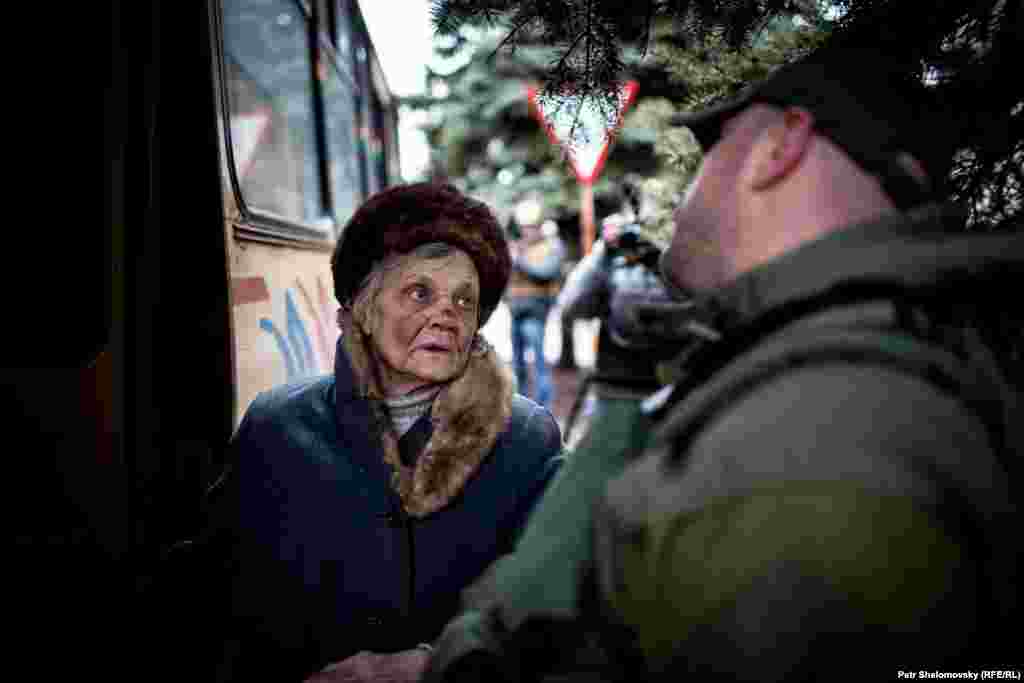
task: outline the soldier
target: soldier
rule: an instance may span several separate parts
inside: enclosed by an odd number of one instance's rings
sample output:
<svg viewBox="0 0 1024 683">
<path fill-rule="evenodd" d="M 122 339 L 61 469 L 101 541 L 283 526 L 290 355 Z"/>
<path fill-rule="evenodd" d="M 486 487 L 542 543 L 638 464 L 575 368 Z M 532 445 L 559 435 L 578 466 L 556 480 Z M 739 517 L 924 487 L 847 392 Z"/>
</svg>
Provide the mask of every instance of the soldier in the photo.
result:
<svg viewBox="0 0 1024 683">
<path fill-rule="evenodd" d="M 1019 521 L 1013 477 L 1019 474 L 1019 390 L 1012 387 L 1021 348 L 1011 351 L 1006 339 L 1020 340 L 1020 317 L 997 298 L 1024 272 L 1022 235 L 967 235 L 957 211 L 934 204 L 940 165 L 933 160 L 937 119 L 921 81 L 906 81 L 883 56 L 837 51 L 788 66 L 725 105 L 674 120 L 689 127 L 705 150 L 701 170 L 674 216 L 676 228 L 661 265 L 666 278 L 716 311 L 722 339 L 691 358 L 690 376 L 649 411 L 657 431 L 644 456 L 610 484 L 595 518 L 600 603 L 632 636 L 649 680 L 676 680 L 684 672 L 714 679 L 774 681 L 857 675 L 864 681 L 897 676 L 897 671 L 1003 663 L 1012 655 L 999 640 L 1018 603 Z"/>
</svg>

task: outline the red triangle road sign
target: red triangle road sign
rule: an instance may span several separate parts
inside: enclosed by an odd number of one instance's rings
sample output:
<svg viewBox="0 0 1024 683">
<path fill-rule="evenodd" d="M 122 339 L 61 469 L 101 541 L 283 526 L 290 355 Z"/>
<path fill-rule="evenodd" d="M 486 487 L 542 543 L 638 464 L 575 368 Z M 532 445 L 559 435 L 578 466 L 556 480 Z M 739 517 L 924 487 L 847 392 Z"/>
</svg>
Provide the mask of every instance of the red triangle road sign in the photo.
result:
<svg viewBox="0 0 1024 683">
<path fill-rule="evenodd" d="M 541 97 L 538 88 L 529 85 L 527 92 L 531 112 L 545 129 L 551 142 L 564 150 L 580 183 L 592 184 L 603 168 L 610 146 L 622 124 L 624 113 L 635 99 L 639 87 L 637 82 L 630 80 L 621 84 L 618 93 L 617 111 L 610 127 L 606 116 L 595 102 L 588 99 L 560 98 L 553 96 Z"/>
</svg>

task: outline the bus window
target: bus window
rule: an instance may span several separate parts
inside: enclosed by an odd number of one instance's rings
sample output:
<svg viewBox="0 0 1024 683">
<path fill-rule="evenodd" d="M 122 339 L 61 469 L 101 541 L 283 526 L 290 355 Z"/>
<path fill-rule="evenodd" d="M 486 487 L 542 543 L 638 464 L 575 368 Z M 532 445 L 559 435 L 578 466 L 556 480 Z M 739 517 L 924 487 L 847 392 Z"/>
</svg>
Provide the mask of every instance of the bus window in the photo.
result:
<svg viewBox="0 0 1024 683">
<path fill-rule="evenodd" d="M 363 188 L 368 195 L 386 188 L 398 174 L 397 164 L 391 159 L 392 140 L 396 123 L 393 101 L 360 14 L 354 19 L 364 30 L 353 32 L 353 64 L 359 89 L 360 128 L 357 143 L 363 175 Z"/>
<path fill-rule="evenodd" d="M 370 108 L 369 113 L 370 125 L 366 142 L 370 192 L 375 192 L 386 187 L 388 179 L 387 156 L 386 144 L 391 123 L 387 111 L 375 88 L 370 94 L 369 101 Z"/>
<path fill-rule="evenodd" d="M 291 221 L 320 228 L 328 238 L 334 221 L 327 215 L 319 178 L 308 19 L 298 4 L 287 0 L 266 0 L 257 4 L 240 0 L 228 0 L 223 3 L 223 32 L 232 154 L 241 194 L 246 206 Z"/>
<path fill-rule="evenodd" d="M 355 75 L 353 67 L 354 34 L 353 17 L 353 9 L 349 4 L 349 0 L 340 0 L 330 5 L 332 40 L 339 57 L 338 66 L 348 81 L 355 82 Z"/>
<path fill-rule="evenodd" d="M 328 58 L 326 50 L 321 50 L 323 69 L 321 75 L 323 82 L 325 121 L 327 143 L 327 155 L 334 213 L 340 225 L 344 225 L 362 200 L 361 174 L 357 136 L 358 127 L 358 112 L 356 108 L 356 85 L 351 78 L 349 69 L 341 69 L 339 63 L 349 55 L 345 53 L 339 54 L 339 60 Z"/>
</svg>

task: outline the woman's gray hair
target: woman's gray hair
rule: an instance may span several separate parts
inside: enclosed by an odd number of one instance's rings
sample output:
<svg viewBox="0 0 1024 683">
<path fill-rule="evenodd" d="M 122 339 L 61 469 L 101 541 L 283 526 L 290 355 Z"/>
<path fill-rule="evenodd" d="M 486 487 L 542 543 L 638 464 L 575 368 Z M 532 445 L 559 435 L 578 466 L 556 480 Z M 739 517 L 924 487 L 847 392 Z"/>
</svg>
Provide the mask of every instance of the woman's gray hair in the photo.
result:
<svg viewBox="0 0 1024 683">
<path fill-rule="evenodd" d="M 354 321 L 359 321 L 362 313 L 368 311 L 382 287 L 386 274 L 403 267 L 410 261 L 423 259 L 428 260 L 446 257 L 455 252 L 458 248 L 446 242 L 430 242 L 419 245 L 411 251 L 406 253 L 391 253 L 373 266 L 369 274 L 364 278 L 352 300 L 351 309 Z"/>
</svg>

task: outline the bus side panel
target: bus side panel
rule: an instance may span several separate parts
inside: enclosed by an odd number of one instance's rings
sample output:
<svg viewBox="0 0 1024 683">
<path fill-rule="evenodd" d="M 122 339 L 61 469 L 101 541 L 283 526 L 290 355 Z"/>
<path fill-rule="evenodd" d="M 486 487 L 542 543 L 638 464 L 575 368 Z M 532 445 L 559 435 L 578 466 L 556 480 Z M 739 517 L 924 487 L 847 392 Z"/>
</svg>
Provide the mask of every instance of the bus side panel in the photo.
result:
<svg viewBox="0 0 1024 683">
<path fill-rule="evenodd" d="M 260 392 L 283 383 L 332 372 L 339 331 L 336 320 L 337 304 L 333 294 L 329 252 L 234 240 L 231 254 L 231 284 L 237 384 L 235 421 L 237 425 L 251 401 Z"/>
</svg>

